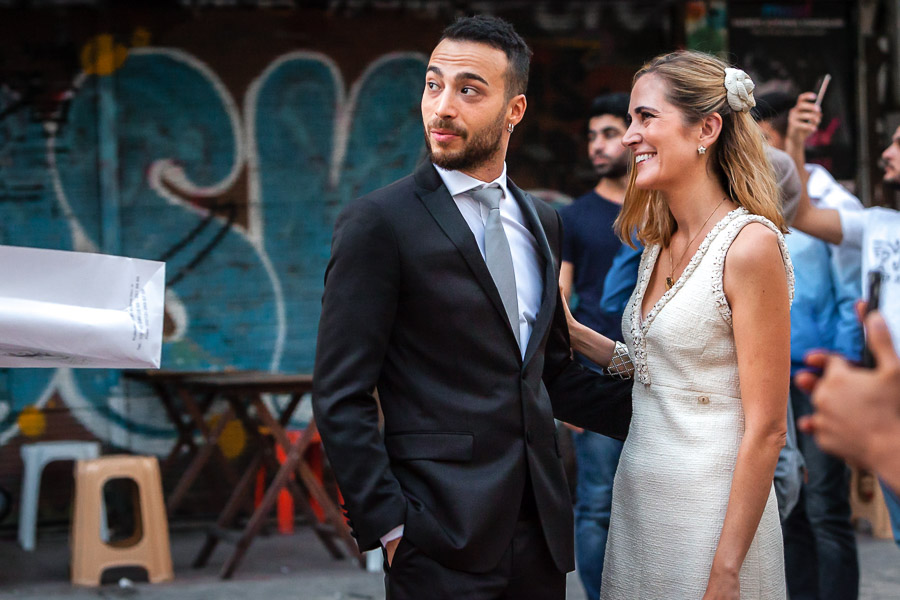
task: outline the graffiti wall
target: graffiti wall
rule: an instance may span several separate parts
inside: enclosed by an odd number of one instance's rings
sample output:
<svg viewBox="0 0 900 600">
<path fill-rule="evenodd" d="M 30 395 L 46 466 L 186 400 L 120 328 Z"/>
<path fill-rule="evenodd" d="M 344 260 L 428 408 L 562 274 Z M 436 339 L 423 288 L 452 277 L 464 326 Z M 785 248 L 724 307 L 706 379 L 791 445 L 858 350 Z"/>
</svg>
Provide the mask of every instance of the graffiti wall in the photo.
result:
<svg viewBox="0 0 900 600">
<path fill-rule="evenodd" d="M 424 156 L 419 103 L 427 56 L 455 9 L 362 10 L 231 8 L 99 8 L 88 6 L 0 9 L 0 244 L 118 254 L 167 262 L 166 321 L 162 368 L 184 370 L 252 369 L 306 373 L 312 369 L 323 276 L 335 214 L 351 199 L 408 174 Z M 584 150 L 584 109 L 598 92 L 627 89 L 633 72 L 642 61 L 672 45 L 671 15 L 637 1 L 553 9 L 521 7 L 500 14 L 513 21 L 535 49 L 527 117 L 512 142 L 509 173 L 521 185 L 559 199 L 578 194 L 593 185 Z M 117 370 L 0 370 L 0 485 L 17 494 L 21 443 L 49 439 L 99 439 L 110 448 L 165 454 L 176 437 L 151 389 L 124 379 Z M 228 456 L 240 456 L 244 436 L 229 436 Z"/>
</svg>

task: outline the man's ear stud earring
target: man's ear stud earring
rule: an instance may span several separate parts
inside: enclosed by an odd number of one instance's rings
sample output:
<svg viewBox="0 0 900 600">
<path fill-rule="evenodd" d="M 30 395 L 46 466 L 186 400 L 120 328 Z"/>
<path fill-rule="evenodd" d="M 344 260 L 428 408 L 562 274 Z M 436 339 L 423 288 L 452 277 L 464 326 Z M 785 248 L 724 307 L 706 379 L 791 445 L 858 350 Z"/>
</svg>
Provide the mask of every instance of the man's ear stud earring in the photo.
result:
<svg viewBox="0 0 900 600">
<path fill-rule="evenodd" d="M 513 123 L 509 123 L 507 127 L 508 131 L 508 132 L 512 133 L 514 131 L 514 127 L 515 127 Z"/>
<path fill-rule="evenodd" d="M 697 151 L 699 155 L 703 155 L 706 153 L 707 149 L 705 146 L 701 145 L 699 147 L 698 145 Z"/>
</svg>

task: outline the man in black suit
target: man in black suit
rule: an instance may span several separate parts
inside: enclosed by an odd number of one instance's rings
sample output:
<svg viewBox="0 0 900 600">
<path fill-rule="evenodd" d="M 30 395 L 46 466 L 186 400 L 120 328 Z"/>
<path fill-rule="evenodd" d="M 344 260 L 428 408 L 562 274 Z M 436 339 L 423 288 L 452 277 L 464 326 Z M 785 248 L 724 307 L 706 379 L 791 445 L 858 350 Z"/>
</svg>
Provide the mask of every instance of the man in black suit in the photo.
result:
<svg viewBox="0 0 900 600">
<path fill-rule="evenodd" d="M 524 193 L 506 178 L 505 156 L 511 133 L 524 116 L 530 49 L 508 23 L 492 17 L 471 17 L 449 25 L 428 61 L 421 110 L 430 159 L 412 175 L 354 201 L 337 219 L 326 278 L 314 376 L 314 410 L 325 448 L 341 488 L 352 529 L 361 550 L 384 546 L 387 594 L 392 600 L 459 599 L 564 599 L 566 573 L 574 568 L 572 510 L 553 417 L 621 439 L 626 436 L 631 417 L 631 384 L 590 372 L 573 361 L 558 286 L 561 225 L 556 211 Z M 384 419 L 382 436 L 374 392 L 377 388 Z"/>
</svg>

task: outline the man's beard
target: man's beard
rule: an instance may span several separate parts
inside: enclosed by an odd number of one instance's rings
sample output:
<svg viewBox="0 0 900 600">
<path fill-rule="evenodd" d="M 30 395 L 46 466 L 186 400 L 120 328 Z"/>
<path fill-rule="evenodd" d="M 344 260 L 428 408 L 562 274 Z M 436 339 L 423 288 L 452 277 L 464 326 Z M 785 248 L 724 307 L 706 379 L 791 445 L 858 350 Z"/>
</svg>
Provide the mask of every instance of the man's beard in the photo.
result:
<svg viewBox="0 0 900 600">
<path fill-rule="evenodd" d="M 900 174 L 889 177 L 887 171 L 890 163 L 881 157 L 878 162 L 878 167 L 884 171 L 882 183 L 888 187 L 895 190 L 900 189 Z"/>
<path fill-rule="evenodd" d="M 425 130 L 425 141 L 429 160 L 442 169 L 462 171 L 472 170 L 482 165 L 500 151 L 504 126 L 504 114 L 502 110 L 496 120 L 491 124 L 469 137 L 469 133 L 456 127 L 452 121 L 436 120 L 430 124 L 431 128 L 444 129 L 459 135 L 464 143 L 464 149 L 454 153 L 444 152 L 437 154 L 433 151 L 427 126 Z"/>
<path fill-rule="evenodd" d="M 601 166 L 595 166 L 594 168 L 596 175 L 600 178 L 606 178 L 615 179 L 623 177 L 627 174 L 628 164 L 626 159 L 627 153 L 624 153 L 617 158 L 612 160 L 605 165 Z"/>
</svg>

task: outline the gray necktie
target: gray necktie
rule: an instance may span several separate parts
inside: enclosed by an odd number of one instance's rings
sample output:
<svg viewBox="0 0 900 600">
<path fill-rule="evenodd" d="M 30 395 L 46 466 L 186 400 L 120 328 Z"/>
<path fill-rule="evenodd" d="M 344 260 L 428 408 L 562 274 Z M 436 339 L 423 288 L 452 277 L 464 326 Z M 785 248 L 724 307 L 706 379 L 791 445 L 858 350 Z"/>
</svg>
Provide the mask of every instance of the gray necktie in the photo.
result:
<svg viewBox="0 0 900 600">
<path fill-rule="evenodd" d="M 499 206 L 503 195 L 502 189 L 496 186 L 491 186 L 472 191 L 472 197 L 489 208 L 488 216 L 485 222 L 485 261 L 501 297 L 510 324 L 517 342 L 521 348 L 519 327 L 517 289 L 515 275 L 509 243 L 502 225 Z"/>
</svg>

